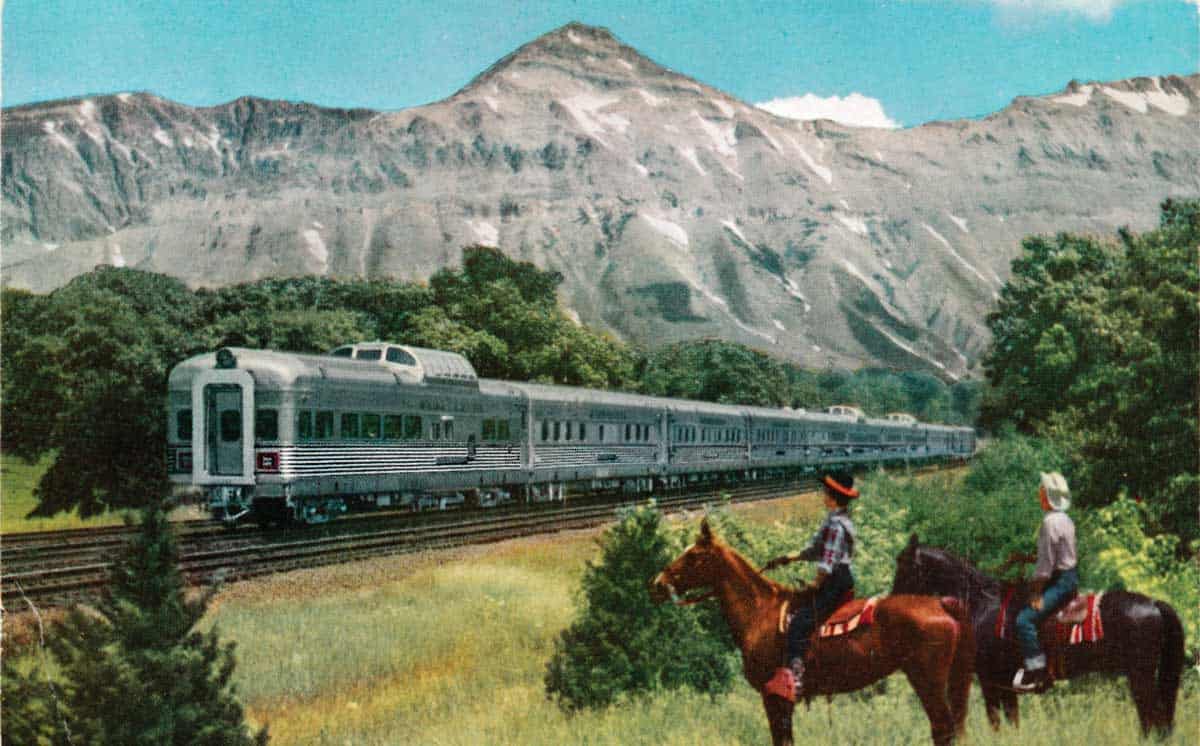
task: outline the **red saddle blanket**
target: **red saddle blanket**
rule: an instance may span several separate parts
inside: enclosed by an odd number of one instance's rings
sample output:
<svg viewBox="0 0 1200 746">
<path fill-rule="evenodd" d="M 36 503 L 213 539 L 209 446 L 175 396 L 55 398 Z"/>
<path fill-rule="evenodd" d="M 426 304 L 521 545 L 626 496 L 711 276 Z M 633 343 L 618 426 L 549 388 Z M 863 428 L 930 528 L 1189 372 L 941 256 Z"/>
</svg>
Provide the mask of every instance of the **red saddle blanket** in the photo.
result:
<svg viewBox="0 0 1200 746">
<path fill-rule="evenodd" d="M 1044 622 L 1039 632 L 1039 637 L 1043 640 L 1053 640 L 1068 644 L 1076 644 L 1099 641 L 1104 637 L 1103 623 L 1100 611 L 1100 603 L 1103 593 L 1089 592 L 1076 595 L 1061 609 Z M 1010 588 L 1004 596 L 996 620 L 995 633 L 998 638 L 1009 639 L 1013 638 L 1016 616 L 1019 609 L 1010 608 L 1015 589 Z"/>
<path fill-rule="evenodd" d="M 818 637 L 822 638 L 848 634 L 856 629 L 870 625 L 873 621 L 875 608 L 881 597 L 877 596 L 867 599 L 854 599 L 840 606 L 818 629 Z"/>
</svg>

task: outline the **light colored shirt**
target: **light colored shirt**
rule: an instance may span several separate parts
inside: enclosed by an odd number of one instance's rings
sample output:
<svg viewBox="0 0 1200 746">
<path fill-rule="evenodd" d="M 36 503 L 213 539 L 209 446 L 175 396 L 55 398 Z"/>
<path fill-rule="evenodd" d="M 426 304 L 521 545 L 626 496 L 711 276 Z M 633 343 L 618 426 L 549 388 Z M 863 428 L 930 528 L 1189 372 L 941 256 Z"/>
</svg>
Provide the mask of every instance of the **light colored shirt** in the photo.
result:
<svg viewBox="0 0 1200 746">
<path fill-rule="evenodd" d="M 1037 561 L 1033 576 L 1035 580 L 1044 580 L 1049 578 L 1053 572 L 1069 570 L 1076 567 L 1077 561 L 1075 525 L 1064 511 L 1052 510 L 1045 513 L 1037 538 Z"/>
</svg>

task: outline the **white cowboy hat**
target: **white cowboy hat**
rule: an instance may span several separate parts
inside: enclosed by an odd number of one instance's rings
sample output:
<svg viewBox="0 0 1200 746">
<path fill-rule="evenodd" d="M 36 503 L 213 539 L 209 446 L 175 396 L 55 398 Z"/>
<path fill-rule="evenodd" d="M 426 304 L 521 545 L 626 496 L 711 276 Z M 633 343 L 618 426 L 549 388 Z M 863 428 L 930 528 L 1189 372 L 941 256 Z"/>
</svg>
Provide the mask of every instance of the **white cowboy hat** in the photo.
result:
<svg viewBox="0 0 1200 746">
<path fill-rule="evenodd" d="M 1050 473 L 1041 473 L 1041 486 L 1045 491 L 1048 502 L 1054 510 L 1065 511 L 1070 508 L 1070 491 L 1066 479 L 1061 473 L 1052 472 Z"/>
</svg>

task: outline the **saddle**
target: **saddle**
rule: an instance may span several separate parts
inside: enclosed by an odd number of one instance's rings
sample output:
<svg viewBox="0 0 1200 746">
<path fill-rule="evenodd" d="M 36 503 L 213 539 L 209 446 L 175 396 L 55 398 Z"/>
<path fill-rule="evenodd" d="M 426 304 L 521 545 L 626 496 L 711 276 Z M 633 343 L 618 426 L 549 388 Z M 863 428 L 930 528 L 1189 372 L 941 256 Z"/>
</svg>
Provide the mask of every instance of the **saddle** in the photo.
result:
<svg viewBox="0 0 1200 746">
<path fill-rule="evenodd" d="M 814 637 L 819 638 L 835 637 L 852 632 L 856 629 L 870 625 L 873 621 L 875 607 L 882 596 L 877 596 L 866 599 L 856 599 L 852 589 L 843 596 L 834 612 L 817 627 Z M 780 634 L 786 634 L 790 627 L 793 615 L 789 603 L 784 603 L 780 610 L 779 629 Z"/>
<path fill-rule="evenodd" d="M 1073 644 L 1100 641 L 1104 635 L 1099 603 L 1104 592 L 1090 592 L 1074 593 L 1058 611 L 1045 620 L 1039 630 L 1039 637 L 1044 643 Z M 1010 608 L 1018 586 L 1010 586 L 1006 592 L 996 619 L 995 634 L 998 639 L 1010 639 L 1014 637 L 1015 622 L 1018 609 Z"/>
</svg>

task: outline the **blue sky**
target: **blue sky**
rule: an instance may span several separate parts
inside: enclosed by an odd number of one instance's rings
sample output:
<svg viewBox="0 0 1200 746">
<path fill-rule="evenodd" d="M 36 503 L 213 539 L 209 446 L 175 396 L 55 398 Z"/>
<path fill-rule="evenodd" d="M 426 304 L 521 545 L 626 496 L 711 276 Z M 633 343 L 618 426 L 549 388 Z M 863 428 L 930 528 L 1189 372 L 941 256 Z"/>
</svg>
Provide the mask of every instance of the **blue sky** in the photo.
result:
<svg viewBox="0 0 1200 746">
<path fill-rule="evenodd" d="M 908 126 L 931 120 L 983 115 L 1005 106 L 1014 96 L 1058 91 L 1070 80 L 1111 80 L 1139 75 L 1195 73 L 1200 65 L 1200 0 L 824 0 L 689 2 L 526 0 L 407 2 L 400 0 L 214 0 L 191 2 L 140 0 L 8 0 L 3 7 L 3 102 L 5 106 L 71 96 L 145 90 L 191 105 L 212 105 L 245 95 L 314 102 L 321 105 L 396 110 L 444 98 L 514 48 L 572 20 L 605 27 L 652 59 L 749 102 L 840 97 L 831 102 L 875 106 L 888 121 Z"/>
</svg>

